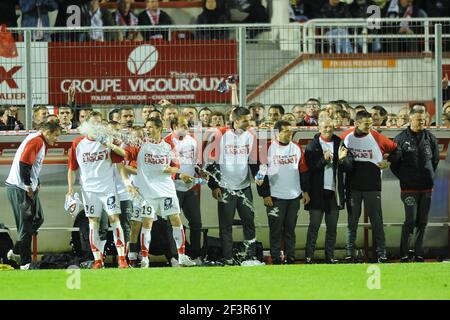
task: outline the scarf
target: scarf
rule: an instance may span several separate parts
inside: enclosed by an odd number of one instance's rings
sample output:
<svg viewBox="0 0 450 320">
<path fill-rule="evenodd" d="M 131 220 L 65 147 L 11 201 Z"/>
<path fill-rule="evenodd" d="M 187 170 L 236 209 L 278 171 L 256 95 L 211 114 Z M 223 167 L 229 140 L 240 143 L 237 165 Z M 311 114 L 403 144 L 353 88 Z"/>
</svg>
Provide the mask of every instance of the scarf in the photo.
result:
<svg viewBox="0 0 450 320">
<path fill-rule="evenodd" d="M 307 114 L 304 118 L 304 120 L 307 124 L 315 126 L 319 124 L 318 123 L 317 119 L 314 118 L 308 115 Z"/>
<path fill-rule="evenodd" d="M 146 10 L 146 11 L 148 15 L 152 25 L 158 25 L 159 23 L 159 19 L 161 10 L 159 9 L 157 9 L 156 15 L 154 15 L 149 11 L 151 10 Z"/>
<path fill-rule="evenodd" d="M 138 24 L 138 19 L 133 13 L 129 12 L 127 17 L 125 17 L 119 12 L 121 11 L 116 11 L 115 15 L 115 19 L 116 25 L 121 26 L 134 26 Z M 128 16 L 128 20 L 127 18 Z"/>
<path fill-rule="evenodd" d="M 90 32 L 90 39 L 93 40 L 100 41 L 104 41 L 104 39 L 103 30 L 99 29 L 95 29 L 103 26 L 102 16 L 101 11 L 102 10 L 98 9 L 93 14 L 91 11 L 91 25 L 94 29 L 93 28 Z"/>
<path fill-rule="evenodd" d="M 388 16 L 391 17 L 399 17 L 400 12 L 399 1 L 400 0 L 391 0 L 388 10 Z M 406 9 L 404 13 L 402 18 L 411 18 L 413 14 L 413 6 L 409 5 Z M 400 23 L 400 27 L 403 28 L 407 29 L 409 28 L 408 21 L 404 21 Z"/>
<path fill-rule="evenodd" d="M 138 25 L 138 18 L 130 11 L 127 16 L 123 16 L 119 10 L 117 10 L 115 14 L 115 19 L 116 25 L 121 26 L 134 26 Z M 133 36 L 138 32 L 128 31 L 121 31 L 124 37 L 127 37 L 128 34 L 132 34 Z"/>
</svg>

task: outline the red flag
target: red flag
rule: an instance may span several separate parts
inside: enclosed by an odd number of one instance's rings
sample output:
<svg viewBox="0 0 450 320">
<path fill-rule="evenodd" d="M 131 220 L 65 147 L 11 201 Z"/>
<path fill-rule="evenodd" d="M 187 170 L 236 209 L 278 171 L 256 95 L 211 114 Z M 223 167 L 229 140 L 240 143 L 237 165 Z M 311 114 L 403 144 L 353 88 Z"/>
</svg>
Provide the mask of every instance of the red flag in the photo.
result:
<svg viewBox="0 0 450 320">
<path fill-rule="evenodd" d="M 3 57 L 10 58 L 14 58 L 18 56 L 18 53 L 14 38 L 10 31 L 8 31 L 6 25 L 1 25 L 0 28 L 0 56 Z"/>
</svg>

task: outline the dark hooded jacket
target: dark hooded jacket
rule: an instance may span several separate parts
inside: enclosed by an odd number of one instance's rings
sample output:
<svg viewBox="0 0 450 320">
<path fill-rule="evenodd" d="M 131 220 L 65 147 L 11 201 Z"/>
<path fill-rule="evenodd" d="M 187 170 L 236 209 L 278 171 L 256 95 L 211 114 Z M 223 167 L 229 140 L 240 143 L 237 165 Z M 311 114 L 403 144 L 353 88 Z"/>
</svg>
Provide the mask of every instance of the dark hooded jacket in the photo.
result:
<svg viewBox="0 0 450 320">
<path fill-rule="evenodd" d="M 205 5 L 206 1 L 203 2 L 203 11 L 197 18 L 197 25 L 210 24 L 226 24 L 230 22 L 230 15 L 227 9 L 223 0 L 216 0 L 216 10 L 208 10 Z M 201 29 L 197 31 L 196 36 L 198 39 L 213 40 L 218 40 L 227 39 L 230 31 L 223 29 L 207 29 Z"/>
<path fill-rule="evenodd" d="M 396 136 L 394 140 L 398 146 L 393 158 L 392 156 L 391 171 L 400 179 L 400 186 L 403 191 L 408 190 L 428 190 L 433 188 L 435 172 L 439 162 L 439 149 L 437 141 L 435 137 L 432 133 L 425 129 L 419 134 L 412 132 L 409 126 Z"/>
</svg>

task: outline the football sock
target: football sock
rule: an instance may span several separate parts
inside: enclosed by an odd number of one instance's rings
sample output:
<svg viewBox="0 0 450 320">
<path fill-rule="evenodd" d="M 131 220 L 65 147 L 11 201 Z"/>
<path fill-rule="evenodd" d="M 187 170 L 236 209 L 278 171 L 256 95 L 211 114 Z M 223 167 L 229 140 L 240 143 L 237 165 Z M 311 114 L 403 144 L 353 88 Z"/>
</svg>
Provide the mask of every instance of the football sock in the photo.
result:
<svg viewBox="0 0 450 320">
<path fill-rule="evenodd" d="M 89 222 L 89 227 L 90 231 L 89 235 L 89 239 L 91 250 L 93 254 L 95 260 L 102 260 L 102 254 L 99 248 L 100 243 L 98 226 L 96 224 L 90 223 Z"/>
<path fill-rule="evenodd" d="M 120 257 L 124 257 L 124 253 L 125 249 L 124 247 L 125 243 L 124 238 L 124 234 L 121 226 L 119 221 L 117 222 L 112 223 L 112 227 L 113 231 L 115 245 L 118 253 L 119 258 Z"/>
<path fill-rule="evenodd" d="M 149 252 L 149 248 L 151 240 L 151 229 L 147 229 L 143 227 L 142 226 L 141 233 L 141 244 L 142 256 L 144 257 L 148 257 Z"/>
<path fill-rule="evenodd" d="M 173 232 L 173 237 L 176 243 L 177 247 L 178 254 L 185 254 L 185 236 L 184 231 L 182 226 L 178 227 L 172 226 Z"/>
</svg>

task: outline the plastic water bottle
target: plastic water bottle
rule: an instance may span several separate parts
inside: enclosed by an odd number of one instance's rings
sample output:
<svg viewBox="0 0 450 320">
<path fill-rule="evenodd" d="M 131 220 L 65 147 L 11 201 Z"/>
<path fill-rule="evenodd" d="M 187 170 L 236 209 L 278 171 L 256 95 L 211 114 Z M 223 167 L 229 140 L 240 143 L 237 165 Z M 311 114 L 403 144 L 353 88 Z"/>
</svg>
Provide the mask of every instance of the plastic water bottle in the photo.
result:
<svg viewBox="0 0 450 320">
<path fill-rule="evenodd" d="M 259 168 L 259 170 L 255 177 L 255 180 L 264 180 L 265 175 L 266 176 L 268 168 L 266 164 L 261 164 Z"/>
<path fill-rule="evenodd" d="M 202 178 L 197 178 L 193 180 L 193 182 L 195 185 L 198 184 L 202 185 L 206 184 L 206 180 Z"/>
</svg>

